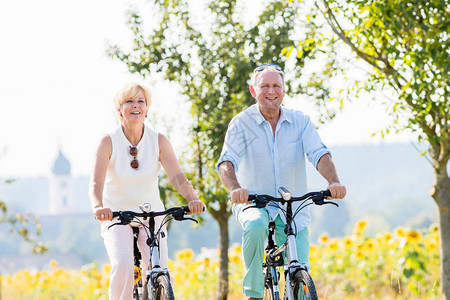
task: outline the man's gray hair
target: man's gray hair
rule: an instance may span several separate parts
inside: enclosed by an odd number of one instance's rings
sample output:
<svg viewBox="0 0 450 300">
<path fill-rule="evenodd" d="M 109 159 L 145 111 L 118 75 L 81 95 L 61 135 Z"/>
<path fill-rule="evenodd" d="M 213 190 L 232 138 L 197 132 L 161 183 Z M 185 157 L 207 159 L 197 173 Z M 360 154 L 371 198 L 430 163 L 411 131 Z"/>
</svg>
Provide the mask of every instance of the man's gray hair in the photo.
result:
<svg viewBox="0 0 450 300">
<path fill-rule="evenodd" d="M 271 65 L 269 65 L 261 71 L 257 72 L 253 72 L 252 76 L 251 77 L 251 85 L 254 86 L 255 86 L 258 76 L 265 72 L 275 72 L 279 74 L 282 80 L 283 86 L 284 87 L 285 87 L 284 74 L 285 73 L 281 70 L 278 70 L 275 66 Z"/>
</svg>

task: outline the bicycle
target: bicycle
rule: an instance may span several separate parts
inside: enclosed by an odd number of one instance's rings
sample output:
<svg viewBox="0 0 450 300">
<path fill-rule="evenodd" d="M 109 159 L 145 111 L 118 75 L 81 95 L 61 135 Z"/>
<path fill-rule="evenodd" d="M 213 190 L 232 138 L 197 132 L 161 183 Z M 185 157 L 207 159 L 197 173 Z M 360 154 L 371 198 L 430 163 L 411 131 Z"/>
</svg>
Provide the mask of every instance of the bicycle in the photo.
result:
<svg viewBox="0 0 450 300">
<path fill-rule="evenodd" d="M 277 269 L 283 265 L 285 280 L 284 300 L 314 300 L 318 299 L 313 279 L 310 275 L 307 264 L 299 264 L 297 256 L 297 249 L 295 240 L 296 236 L 294 217 L 304 208 L 312 204 L 320 205 L 331 204 L 338 206 L 337 202 L 325 201 L 326 197 L 331 195 L 329 190 L 308 193 L 300 197 L 292 197 L 292 195 L 285 187 L 280 187 L 278 191 L 282 198 L 277 198 L 267 195 L 249 195 L 249 200 L 256 204 L 243 209 L 256 208 L 262 208 L 268 206 L 279 208 L 284 214 L 286 218 L 286 225 L 285 229 L 286 237 L 286 241 L 279 249 L 272 238 L 275 232 L 275 221 L 269 221 L 269 228 L 268 243 L 265 249 L 266 258 L 263 264 L 264 280 L 265 286 L 264 299 L 271 300 L 280 300 L 279 282 L 280 274 Z M 292 204 L 297 201 L 303 201 L 301 205 L 292 213 Z M 287 252 L 287 264 L 284 260 L 283 253 Z M 286 209 L 282 208 L 278 203 L 286 204 Z"/>
<path fill-rule="evenodd" d="M 107 228 L 117 225 L 127 225 L 133 222 L 141 224 L 144 228 L 147 235 L 147 244 L 150 248 L 150 257 L 147 271 L 146 272 L 146 280 L 144 284 L 142 282 L 142 271 L 140 265 L 141 255 L 137 246 L 137 239 L 139 231 L 136 227 L 133 227 L 134 243 L 134 264 L 135 276 L 133 294 L 133 298 L 137 300 L 175 300 L 172 286 L 170 282 L 170 269 L 160 267 L 159 254 L 159 238 L 164 237 L 163 226 L 169 221 L 173 219 L 178 221 L 189 220 L 199 222 L 193 218 L 185 217 L 185 213 L 189 213 L 189 209 L 187 206 L 175 207 L 170 208 L 164 211 L 157 212 L 151 210 L 150 204 L 146 203 L 139 206 L 142 212 L 126 211 L 114 211 L 113 216 L 119 219 L 121 223 L 114 223 Z M 160 226 L 155 233 L 155 217 L 164 216 Z M 148 218 L 149 221 L 148 226 L 144 223 Z M 142 222 L 139 218 L 143 218 Z"/>
</svg>

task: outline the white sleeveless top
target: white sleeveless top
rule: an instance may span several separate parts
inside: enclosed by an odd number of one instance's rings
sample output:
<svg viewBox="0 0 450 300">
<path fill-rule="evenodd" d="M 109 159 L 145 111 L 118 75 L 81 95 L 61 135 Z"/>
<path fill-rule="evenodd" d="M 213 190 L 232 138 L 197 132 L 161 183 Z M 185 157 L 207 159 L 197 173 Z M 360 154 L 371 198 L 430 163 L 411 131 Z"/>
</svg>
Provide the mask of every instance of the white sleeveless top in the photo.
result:
<svg viewBox="0 0 450 300">
<path fill-rule="evenodd" d="M 109 208 L 114 211 L 123 210 L 139 211 L 138 206 L 143 203 L 150 203 L 152 209 L 157 211 L 164 210 L 164 206 L 160 199 L 158 184 L 158 174 L 161 167 L 159 161 L 159 154 L 158 133 L 144 124 L 144 132 L 141 140 L 137 146 L 138 153 L 136 157 L 139 162 L 139 169 L 133 169 L 130 164 L 133 159 L 129 152 L 131 145 L 120 126 L 110 135 L 112 143 L 112 153 L 106 174 L 105 183 L 103 194 L 103 206 Z"/>
</svg>

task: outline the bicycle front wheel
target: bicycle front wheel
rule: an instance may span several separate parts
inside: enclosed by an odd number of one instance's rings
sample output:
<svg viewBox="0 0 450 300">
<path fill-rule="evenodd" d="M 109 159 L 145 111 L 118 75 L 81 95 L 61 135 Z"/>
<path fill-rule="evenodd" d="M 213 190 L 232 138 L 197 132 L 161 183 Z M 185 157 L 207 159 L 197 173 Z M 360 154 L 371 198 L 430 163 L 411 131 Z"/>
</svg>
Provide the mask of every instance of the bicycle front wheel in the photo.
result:
<svg viewBox="0 0 450 300">
<path fill-rule="evenodd" d="M 271 284 L 267 284 L 266 282 L 265 287 L 263 300 L 276 300 L 273 297 L 273 286 Z"/>
<path fill-rule="evenodd" d="M 294 299 L 297 300 L 316 300 L 318 299 L 316 291 L 312 277 L 309 274 L 306 270 L 301 269 L 295 274 L 294 279 Z"/>
<path fill-rule="evenodd" d="M 157 277 L 156 282 L 156 287 L 154 295 L 155 299 L 160 300 L 175 300 L 172 287 L 168 278 L 168 276 L 162 275 L 161 275 Z"/>
<path fill-rule="evenodd" d="M 142 284 L 142 272 L 139 266 L 135 265 L 134 266 L 134 279 L 133 298 L 135 300 L 143 300 L 142 293 L 143 289 Z"/>
</svg>

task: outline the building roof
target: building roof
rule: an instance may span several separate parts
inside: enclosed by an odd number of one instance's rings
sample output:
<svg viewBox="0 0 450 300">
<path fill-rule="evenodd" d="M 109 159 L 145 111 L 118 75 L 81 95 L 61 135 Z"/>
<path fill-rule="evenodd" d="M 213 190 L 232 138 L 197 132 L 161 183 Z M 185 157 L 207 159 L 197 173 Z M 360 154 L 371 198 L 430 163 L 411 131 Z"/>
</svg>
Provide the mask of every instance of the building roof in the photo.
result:
<svg viewBox="0 0 450 300">
<path fill-rule="evenodd" d="M 63 154 L 61 150 L 60 148 L 58 156 L 53 165 L 52 171 L 54 175 L 70 175 L 71 170 L 71 166 L 69 161 Z"/>
</svg>

